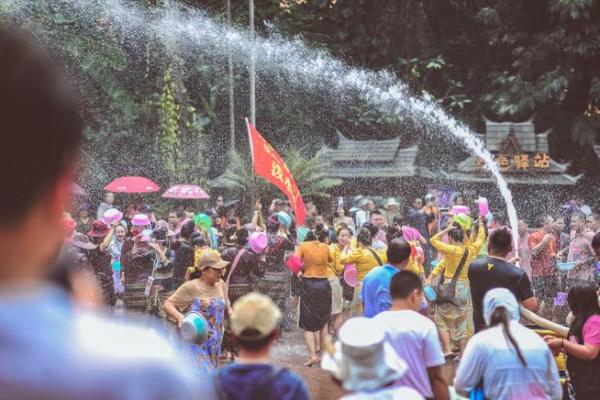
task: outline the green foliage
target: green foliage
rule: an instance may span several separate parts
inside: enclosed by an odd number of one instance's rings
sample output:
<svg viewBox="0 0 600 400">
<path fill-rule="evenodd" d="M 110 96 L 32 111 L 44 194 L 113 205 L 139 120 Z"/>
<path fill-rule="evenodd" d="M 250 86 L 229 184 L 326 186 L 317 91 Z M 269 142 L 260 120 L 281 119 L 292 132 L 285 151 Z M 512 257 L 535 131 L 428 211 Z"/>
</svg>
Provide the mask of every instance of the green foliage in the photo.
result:
<svg viewBox="0 0 600 400">
<path fill-rule="evenodd" d="M 283 152 L 282 156 L 295 179 L 301 194 L 305 198 L 330 198 L 331 191 L 342 184 L 341 180 L 328 177 L 326 173 L 329 165 L 323 158 L 323 153 L 317 152 L 313 157 L 307 157 L 302 149 L 290 148 Z M 229 166 L 221 176 L 210 183 L 212 187 L 224 188 L 230 195 L 240 198 L 251 193 L 259 193 L 262 198 L 271 198 L 282 195 L 278 188 L 260 177 L 254 178 L 250 159 L 235 153 L 230 162 Z"/>
</svg>

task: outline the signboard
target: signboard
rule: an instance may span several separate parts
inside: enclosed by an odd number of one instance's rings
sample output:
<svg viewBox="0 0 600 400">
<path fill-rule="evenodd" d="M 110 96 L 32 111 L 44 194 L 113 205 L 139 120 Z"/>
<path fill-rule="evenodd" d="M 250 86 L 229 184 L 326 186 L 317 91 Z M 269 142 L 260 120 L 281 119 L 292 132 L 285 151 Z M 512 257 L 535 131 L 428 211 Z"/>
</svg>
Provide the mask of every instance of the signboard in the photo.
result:
<svg viewBox="0 0 600 400">
<path fill-rule="evenodd" d="M 495 161 L 501 172 L 548 172 L 550 168 L 550 156 L 546 153 L 538 153 L 532 154 L 528 153 L 510 154 L 503 154 L 499 153 L 494 155 Z M 483 160 L 477 157 L 476 160 L 476 166 L 479 171 L 483 172 L 484 168 L 484 164 Z"/>
</svg>

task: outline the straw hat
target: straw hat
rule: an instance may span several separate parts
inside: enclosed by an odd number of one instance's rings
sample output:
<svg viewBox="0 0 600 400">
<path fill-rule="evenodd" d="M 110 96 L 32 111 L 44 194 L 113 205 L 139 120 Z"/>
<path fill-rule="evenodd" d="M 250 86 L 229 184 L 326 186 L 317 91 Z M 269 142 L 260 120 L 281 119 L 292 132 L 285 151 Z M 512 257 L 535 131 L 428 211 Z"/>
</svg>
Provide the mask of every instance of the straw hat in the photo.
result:
<svg viewBox="0 0 600 400">
<path fill-rule="evenodd" d="M 348 320 L 339 331 L 339 341 L 335 343 L 335 350 L 333 354 L 326 352 L 323 357 L 321 367 L 332 374 L 336 379 L 342 382 L 342 387 L 348 391 L 368 391 L 377 389 L 387 385 L 401 378 L 408 371 L 405 363 L 388 343 L 384 341 L 384 334 L 382 329 L 373 329 L 373 320 L 363 317 L 357 317 Z"/>
<path fill-rule="evenodd" d="M 388 209 L 393 206 L 398 207 L 401 205 L 393 198 L 391 198 L 385 203 L 384 208 L 387 209 Z"/>
</svg>

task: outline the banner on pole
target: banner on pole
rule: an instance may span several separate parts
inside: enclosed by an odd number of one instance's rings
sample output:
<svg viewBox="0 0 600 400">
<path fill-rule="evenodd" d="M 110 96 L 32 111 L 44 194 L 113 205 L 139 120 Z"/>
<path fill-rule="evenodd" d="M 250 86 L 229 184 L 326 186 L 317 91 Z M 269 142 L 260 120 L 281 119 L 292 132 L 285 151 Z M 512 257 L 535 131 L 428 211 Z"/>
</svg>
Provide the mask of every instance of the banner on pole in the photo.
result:
<svg viewBox="0 0 600 400">
<path fill-rule="evenodd" d="M 252 156 L 253 170 L 255 174 L 262 177 L 279 188 L 287 197 L 295 214 L 297 224 L 301 225 L 305 222 L 306 213 L 305 206 L 295 181 L 291 173 L 283 160 L 280 156 L 248 120 L 246 120 L 250 143 Z"/>
</svg>

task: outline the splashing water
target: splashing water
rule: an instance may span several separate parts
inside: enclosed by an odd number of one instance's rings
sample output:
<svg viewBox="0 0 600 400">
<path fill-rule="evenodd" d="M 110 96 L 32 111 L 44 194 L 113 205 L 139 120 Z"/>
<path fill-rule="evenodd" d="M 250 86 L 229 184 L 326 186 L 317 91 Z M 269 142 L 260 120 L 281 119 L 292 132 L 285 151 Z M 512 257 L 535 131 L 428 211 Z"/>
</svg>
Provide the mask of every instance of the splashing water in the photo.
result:
<svg viewBox="0 0 600 400">
<path fill-rule="evenodd" d="M 225 63 L 230 50 L 237 66 L 246 66 L 253 43 L 257 74 L 280 78 L 335 101 L 359 97 L 384 113 L 390 113 L 409 118 L 430 133 L 450 133 L 455 141 L 463 145 L 484 162 L 485 167 L 492 175 L 502 196 L 505 200 L 515 248 L 518 248 L 517 214 L 512 199 L 512 195 L 492 156 L 485 148 L 482 142 L 471 133 L 467 126 L 445 113 L 438 104 L 428 99 L 414 97 L 407 86 L 389 71 L 368 71 L 350 66 L 323 51 L 310 48 L 299 39 L 287 40 L 276 35 L 266 38 L 257 37 L 254 41 L 246 31 L 230 27 L 220 23 L 200 11 L 172 4 L 157 12 L 149 12 L 120 0 L 108 0 L 101 3 L 89 0 L 74 0 L 67 2 L 75 15 L 84 16 L 92 10 L 100 10 L 102 17 L 110 19 L 112 25 L 119 28 L 127 40 L 145 39 L 160 40 L 168 48 L 184 58 L 190 54 L 189 50 L 199 50 Z M 32 1 L 15 1 L 9 3 L 14 12 L 26 12 L 27 7 Z"/>
</svg>

